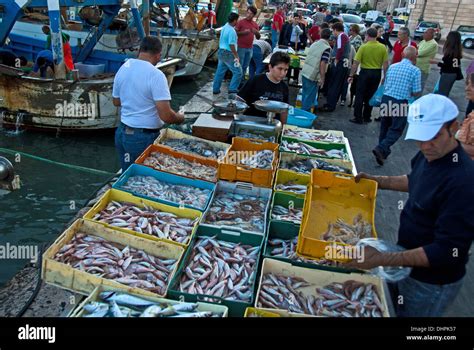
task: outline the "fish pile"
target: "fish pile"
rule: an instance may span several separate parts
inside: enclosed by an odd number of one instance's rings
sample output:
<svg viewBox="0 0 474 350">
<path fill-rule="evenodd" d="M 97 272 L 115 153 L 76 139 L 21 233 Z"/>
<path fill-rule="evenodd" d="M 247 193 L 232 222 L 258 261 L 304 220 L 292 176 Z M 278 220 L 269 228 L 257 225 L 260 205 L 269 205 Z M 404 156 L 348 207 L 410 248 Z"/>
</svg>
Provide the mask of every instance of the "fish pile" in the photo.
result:
<svg viewBox="0 0 474 350">
<path fill-rule="evenodd" d="M 192 318 L 209 317 L 223 317 L 223 314 L 209 311 L 198 311 L 198 303 L 171 303 L 151 301 L 125 293 L 111 292 L 106 291 L 99 294 L 99 301 L 93 301 L 88 303 L 83 306 L 84 313 L 82 317 L 164 317 L 179 318 L 188 317 Z"/>
<path fill-rule="evenodd" d="M 177 158 L 170 155 L 158 152 L 151 152 L 149 156 L 144 160 L 143 164 L 158 170 L 170 172 L 174 174 L 202 179 L 208 181 L 215 182 L 217 179 L 217 167 L 208 166 L 197 162 L 191 162 L 183 158 Z"/>
<path fill-rule="evenodd" d="M 323 238 L 324 240 L 353 245 L 357 244 L 360 239 L 372 237 L 372 226 L 369 222 L 364 221 L 361 214 L 358 214 L 353 220 L 353 224 L 351 225 L 347 223 L 342 219 L 338 218 L 335 223 L 328 223 L 328 230 L 324 233 Z"/>
<path fill-rule="evenodd" d="M 257 133 L 252 132 L 249 130 L 244 130 L 246 129 L 239 131 L 237 135 L 235 136 L 244 138 L 262 140 L 268 142 L 275 142 L 275 136 L 267 136 Z"/>
<path fill-rule="evenodd" d="M 307 186 L 305 185 L 298 184 L 292 181 L 290 181 L 285 183 L 279 184 L 277 184 L 276 189 L 278 191 L 295 192 L 293 193 L 300 194 L 306 194 L 307 190 Z"/>
<path fill-rule="evenodd" d="M 317 316 L 342 317 L 382 317 L 384 308 L 377 293 L 377 289 L 375 285 L 352 280 L 345 281 L 344 283 L 333 283 L 322 288 L 315 288 L 315 295 L 308 294 L 308 287 L 313 286 L 302 278 L 296 277 L 287 277 L 282 275 L 266 273 L 263 277 L 257 305 L 259 307 L 281 309 L 285 309 L 291 312 L 300 313 Z M 300 289 L 306 288 L 305 295 Z"/>
<path fill-rule="evenodd" d="M 177 151 L 179 151 L 196 154 L 208 158 L 212 158 L 216 159 L 220 158 L 225 155 L 225 151 L 221 149 L 215 147 L 210 143 L 204 142 L 194 138 L 192 139 L 185 138 L 181 139 L 166 138 L 160 141 L 160 144 L 170 147 Z"/>
<path fill-rule="evenodd" d="M 166 259 L 152 256 L 143 251 L 116 243 L 110 242 L 103 238 L 78 232 L 74 236 L 70 242 L 62 247 L 54 256 L 54 260 L 72 266 L 73 268 L 106 278 L 131 287 L 139 288 L 162 295 L 166 293 L 167 286 L 170 280 L 171 275 L 177 263 L 177 259 Z"/>
<path fill-rule="evenodd" d="M 350 174 L 352 173 L 350 169 L 340 166 L 332 164 L 326 161 L 320 159 L 311 158 L 299 159 L 287 162 L 283 161 L 280 168 L 288 169 L 300 173 L 307 174 L 311 173 L 312 169 L 316 169 L 337 172 Z"/>
<path fill-rule="evenodd" d="M 260 246 L 254 247 L 240 244 L 221 241 L 216 240 L 215 237 L 205 237 L 197 240 L 180 281 L 179 288 L 181 292 L 213 296 L 236 301 L 250 302 L 252 297 L 252 288 L 255 280 Z"/>
<path fill-rule="evenodd" d="M 344 144 L 345 141 L 343 136 L 335 135 L 329 132 L 328 133 L 312 132 L 308 132 L 303 130 L 297 129 L 285 129 L 282 136 L 288 137 L 305 140 L 312 141 L 320 142 L 337 143 Z"/>
<path fill-rule="evenodd" d="M 204 210 L 212 192 L 211 190 L 198 188 L 192 186 L 173 184 L 161 181 L 151 176 L 133 176 L 128 178 L 127 182 L 120 188 L 124 190 L 154 198 L 171 202 Z"/>
<path fill-rule="evenodd" d="M 296 250 L 298 241 L 298 235 L 296 237 L 290 240 L 276 239 L 278 238 L 270 239 L 268 241 L 268 245 L 272 248 L 269 251 L 270 256 L 279 257 L 285 258 L 297 262 L 301 262 L 311 264 L 327 266 L 337 266 L 341 265 L 338 262 L 324 259 L 315 260 L 302 258 L 296 254 Z"/>
<path fill-rule="evenodd" d="M 132 203 L 111 201 L 106 208 L 95 214 L 92 219 L 101 222 L 106 223 L 112 226 L 132 230 L 136 232 L 152 235 L 159 238 L 168 239 L 183 244 L 187 244 L 189 240 L 195 225 L 198 222 L 199 218 L 192 219 L 188 218 L 180 217 L 174 214 L 161 211 L 147 206 L 139 207 Z"/>
<path fill-rule="evenodd" d="M 270 150 L 263 150 L 256 152 L 250 152 L 251 155 L 243 157 L 240 161 L 240 165 L 241 164 L 254 168 L 263 169 L 272 169 L 273 165 L 274 156 L 274 152 Z"/>
<path fill-rule="evenodd" d="M 248 231 L 264 232 L 265 222 L 266 201 L 255 196 L 251 196 L 224 192 L 219 192 L 216 195 L 210 205 L 207 213 L 203 221 L 204 224 L 232 226 L 238 228 Z"/>
<path fill-rule="evenodd" d="M 275 205 L 273 208 L 272 213 L 272 219 L 276 220 L 289 221 L 293 222 L 297 224 L 301 224 L 303 215 L 303 209 L 301 208 L 287 208 L 283 206 L 279 205 Z"/>
<path fill-rule="evenodd" d="M 329 150 L 319 149 L 308 144 L 301 142 L 290 142 L 286 140 L 283 140 L 280 147 L 280 151 L 292 152 L 305 155 L 316 156 L 320 156 L 330 158 L 343 159 L 347 159 L 348 155 L 342 150 L 333 149 Z"/>
</svg>

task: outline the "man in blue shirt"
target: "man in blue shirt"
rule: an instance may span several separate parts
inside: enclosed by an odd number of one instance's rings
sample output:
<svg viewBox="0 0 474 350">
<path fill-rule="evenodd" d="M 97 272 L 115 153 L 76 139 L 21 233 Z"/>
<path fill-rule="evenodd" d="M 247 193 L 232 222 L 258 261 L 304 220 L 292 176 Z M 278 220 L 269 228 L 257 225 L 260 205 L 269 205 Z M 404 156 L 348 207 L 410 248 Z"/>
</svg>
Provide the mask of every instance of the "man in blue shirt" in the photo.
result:
<svg viewBox="0 0 474 350">
<path fill-rule="evenodd" d="M 372 151 L 379 165 L 383 165 L 385 160 L 391 152 L 390 147 L 393 146 L 402 135 L 407 122 L 406 114 L 408 110 L 408 103 L 414 96 L 418 96 L 422 93 L 421 82 L 421 71 L 416 65 L 417 49 L 411 46 L 407 46 L 403 52 L 403 58 L 401 62 L 391 65 L 388 70 L 385 80 L 384 91 L 380 108 L 381 124 L 379 138 L 379 144 Z"/>
<path fill-rule="evenodd" d="M 228 18 L 228 23 L 222 27 L 219 43 L 218 58 L 218 64 L 213 83 L 213 94 L 219 94 L 221 85 L 227 71 L 229 69 L 232 73 L 232 78 L 228 90 L 230 94 L 236 94 L 238 91 L 242 76 L 242 69 L 239 61 L 239 57 L 237 51 L 237 34 L 234 28 L 237 23 L 239 16 L 235 13 L 231 13 Z"/>
<path fill-rule="evenodd" d="M 408 128 L 406 139 L 415 140 L 420 151 L 411 161 L 412 170 L 409 175 L 397 176 L 374 176 L 363 173 L 358 174 L 356 179 L 365 178 L 376 181 L 380 189 L 408 192 L 409 196 L 400 217 L 399 238 L 397 244 L 407 249 L 403 252 L 391 253 L 382 253 L 370 247 L 366 248 L 364 261 L 360 263 L 353 261 L 348 266 L 368 269 L 379 266 L 403 266 L 412 268 L 411 276 L 397 283 L 398 291 L 393 297 L 396 301 L 398 317 L 439 317 L 456 297 L 461 287 L 472 242 L 474 238 L 474 206 L 472 202 L 474 195 L 474 164 L 455 137 L 458 126 L 456 119 L 459 112 L 455 104 L 448 98 L 440 95 L 430 94 L 420 98 L 410 106 L 408 114 Z"/>
<path fill-rule="evenodd" d="M 32 69 L 33 73 L 37 73 L 39 70 L 41 78 L 46 78 L 47 71 L 48 67 L 50 67 L 54 74 L 54 63 L 53 54 L 51 50 L 43 50 L 38 53 L 38 54 L 36 58 L 35 63 Z"/>
</svg>

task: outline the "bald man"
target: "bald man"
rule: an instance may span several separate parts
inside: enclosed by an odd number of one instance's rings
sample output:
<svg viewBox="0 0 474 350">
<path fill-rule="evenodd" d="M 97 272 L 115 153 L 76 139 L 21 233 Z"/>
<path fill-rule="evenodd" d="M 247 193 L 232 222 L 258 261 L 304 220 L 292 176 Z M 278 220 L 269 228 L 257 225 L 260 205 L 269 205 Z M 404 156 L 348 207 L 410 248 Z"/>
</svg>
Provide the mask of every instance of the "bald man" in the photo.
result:
<svg viewBox="0 0 474 350">
<path fill-rule="evenodd" d="M 435 57 L 438 50 L 438 43 L 434 39 L 435 32 L 433 28 L 429 28 L 424 32 L 423 36 L 423 40 L 419 43 L 417 61 L 416 66 L 421 70 L 422 78 L 422 90 L 423 90 L 428 77 L 430 72 L 430 61 Z"/>
<path fill-rule="evenodd" d="M 415 97 L 420 95 L 422 91 L 421 86 L 421 70 L 416 66 L 417 50 L 414 46 L 408 46 L 403 50 L 402 57 L 402 61 L 390 66 L 385 79 L 384 92 L 380 109 L 381 126 L 379 138 L 379 143 L 372 151 L 378 164 L 382 166 L 391 152 L 391 148 L 402 135 L 407 122 L 408 103 Z"/>
</svg>

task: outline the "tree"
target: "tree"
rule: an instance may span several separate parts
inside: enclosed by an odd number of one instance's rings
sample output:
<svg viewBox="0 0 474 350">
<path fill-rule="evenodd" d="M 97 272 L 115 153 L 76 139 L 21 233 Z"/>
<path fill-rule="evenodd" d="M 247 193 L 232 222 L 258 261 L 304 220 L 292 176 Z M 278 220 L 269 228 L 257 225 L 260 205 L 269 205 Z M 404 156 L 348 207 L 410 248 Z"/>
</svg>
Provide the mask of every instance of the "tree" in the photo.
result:
<svg viewBox="0 0 474 350">
<path fill-rule="evenodd" d="M 360 8 L 360 12 L 362 13 L 366 13 L 367 11 L 372 10 L 372 8 L 368 2 L 367 0 L 364 5 Z"/>
</svg>

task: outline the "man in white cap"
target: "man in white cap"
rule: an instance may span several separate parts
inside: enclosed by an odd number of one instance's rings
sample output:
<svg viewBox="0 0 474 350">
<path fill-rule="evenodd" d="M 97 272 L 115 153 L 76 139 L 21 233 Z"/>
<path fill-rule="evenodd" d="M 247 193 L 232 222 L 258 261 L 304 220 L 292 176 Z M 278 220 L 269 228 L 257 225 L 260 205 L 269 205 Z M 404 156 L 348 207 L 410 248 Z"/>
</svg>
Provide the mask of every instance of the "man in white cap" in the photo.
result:
<svg viewBox="0 0 474 350">
<path fill-rule="evenodd" d="M 415 101 L 410 107 L 408 114 L 408 128 L 406 139 L 415 140 L 420 151 L 411 161 L 412 170 L 409 175 L 395 176 L 376 176 L 360 173 L 355 179 L 366 178 L 376 181 L 380 189 L 408 192 L 409 196 L 400 217 L 398 245 L 407 249 L 403 252 L 391 253 L 382 253 L 370 247 L 365 249 L 365 258 L 362 263 L 350 262 L 348 266 L 368 269 L 378 266 L 403 266 L 412 268 L 411 276 L 397 283 L 398 291 L 392 298 L 396 301 L 398 317 L 437 317 L 441 316 L 460 290 L 465 273 L 470 249 L 474 236 L 474 206 L 471 201 L 474 196 L 474 163 L 454 137 L 458 126 L 456 119 L 459 112 L 455 104 L 449 99 L 440 95 L 429 94 Z"/>
</svg>

